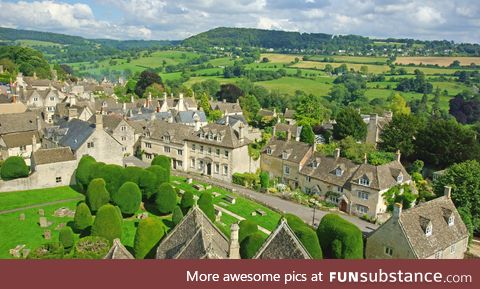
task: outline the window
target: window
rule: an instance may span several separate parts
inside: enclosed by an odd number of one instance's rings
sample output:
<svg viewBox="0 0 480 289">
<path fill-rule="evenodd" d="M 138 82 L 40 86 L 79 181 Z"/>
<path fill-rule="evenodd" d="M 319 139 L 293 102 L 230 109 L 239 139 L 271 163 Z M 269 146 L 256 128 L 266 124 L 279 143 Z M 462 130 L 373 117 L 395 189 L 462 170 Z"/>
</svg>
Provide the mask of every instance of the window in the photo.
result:
<svg viewBox="0 0 480 289">
<path fill-rule="evenodd" d="M 127 127 L 125 126 L 121 126 L 121 131 L 126 131 L 127 129 Z"/>
<path fill-rule="evenodd" d="M 223 174 L 226 175 L 228 174 L 228 165 L 224 165 L 223 168 Z"/>
<path fill-rule="evenodd" d="M 267 148 L 266 152 L 268 155 L 272 155 L 272 149 L 271 148 Z"/>
<path fill-rule="evenodd" d="M 192 151 L 195 151 L 196 149 L 196 145 L 194 144 L 192 144 Z"/>
<path fill-rule="evenodd" d="M 289 175 L 290 171 L 290 170 L 289 166 L 285 165 L 284 166 L 284 173 L 285 175 Z"/>
<path fill-rule="evenodd" d="M 203 169 L 204 165 L 204 164 L 203 160 L 200 160 L 199 163 L 198 168 L 199 170 Z"/>
<path fill-rule="evenodd" d="M 307 182 L 311 182 L 311 177 L 310 176 L 306 176 L 305 178 Z"/>
<path fill-rule="evenodd" d="M 442 251 L 437 251 L 435 254 L 435 259 L 441 259 L 442 257 Z"/>
<path fill-rule="evenodd" d="M 150 143 L 145 143 L 145 147 L 148 148 L 152 148 L 152 144 Z"/>
<path fill-rule="evenodd" d="M 39 101 L 38 100 L 38 97 L 34 97 L 33 100 L 35 102 Z"/>
<path fill-rule="evenodd" d="M 456 247 L 454 243 L 450 248 L 450 254 L 454 254 L 456 250 Z"/>
<path fill-rule="evenodd" d="M 179 149 L 177 150 L 177 154 L 181 156 L 182 154 L 183 156 L 183 150 Z"/>
<path fill-rule="evenodd" d="M 191 160 L 191 168 L 195 168 L 195 160 L 193 157 Z"/>
<path fill-rule="evenodd" d="M 366 214 L 368 211 L 368 207 L 360 205 L 357 205 L 356 208 L 357 212 L 362 214 Z"/>
<path fill-rule="evenodd" d="M 163 136 L 162 138 L 164 142 L 170 142 L 170 136 Z"/>
<path fill-rule="evenodd" d="M 220 149 L 217 148 L 216 151 L 216 155 L 219 156 L 220 154 Z"/>
<path fill-rule="evenodd" d="M 122 152 L 126 152 L 127 150 L 127 148 L 126 147 L 122 147 Z"/>
<path fill-rule="evenodd" d="M 386 246 L 385 249 L 385 254 L 389 256 L 393 256 L 393 248 Z"/>
<path fill-rule="evenodd" d="M 94 142 L 88 142 L 87 144 L 87 148 L 94 148 Z"/>
<path fill-rule="evenodd" d="M 200 153 L 203 153 L 204 151 L 204 146 L 200 146 Z"/>
<path fill-rule="evenodd" d="M 208 147 L 207 152 L 210 156 L 212 151 L 211 147 Z"/>
<path fill-rule="evenodd" d="M 127 138 L 123 136 L 121 138 L 122 141 L 126 141 Z"/>
<path fill-rule="evenodd" d="M 229 156 L 229 152 L 230 151 L 226 150 L 225 149 L 224 156 L 228 158 Z"/>
<path fill-rule="evenodd" d="M 431 236 L 432 234 L 432 225 L 431 223 L 426 227 L 425 232 L 426 236 Z"/>
<path fill-rule="evenodd" d="M 62 181 L 62 177 L 56 177 L 56 183 L 61 183 Z"/>
<path fill-rule="evenodd" d="M 170 147 L 166 146 L 164 146 L 164 152 L 166 153 L 170 153 Z"/>
<path fill-rule="evenodd" d="M 448 219 L 448 224 L 449 226 L 453 226 L 454 224 L 454 218 L 453 213 Z"/>
<path fill-rule="evenodd" d="M 369 186 L 369 179 L 365 177 L 363 177 L 359 179 L 359 183 L 360 185 Z"/>
<path fill-rule="evenodd" d="M 220 169 L 220 165 L 217 163 L 216 162 L 214 172 L 218 174 Z"/>
<path fill-rule="evenodd" d="M 288 153 L 286 152 L 282 152 L 282 159 L 288 159 Z"/>
<path fill-rule="evenodd" d="M 342 176 L 343 174 L 343 170 L 339 167 L 337 168 L 336 168 L 335 172 L 336 176 Z"/>
<path fill-rule="evenodd" d="M 337 204 L 338 204 L 339 201 L 339 197 L 336 195 L 330 195 L 328 198 L 330 202 Z"/>
<path fill-rule="evenodd" d="M 49 97 L 50 101 L 54 101 L 55 99 L 55 97 L 50 97 L 50 99 Z"/>
<path fill-rule="evenodd" d="M 183 167 L 183 161 L 177 160 L 177 166 L 179 167 Z"/>
<path fill-rule="evenodd" d="M 213 140 L 213 135 L 210 133 L 208 136 L 209 141 L 210 140 Z"/>
<path fill-rule="evenodd" d="M 21 152 L 27 151 L 26 150 L 26 146 L 20 146 L 19 148 Z"/>
<path fill-rule="evenodd" d="M 403 181 L 403 176 L 401 173 L 397 178 L 397 182 L 400 183 L 404 182 Z"/>
<path fill-rule="evenodd" d="M 369 193 L 361 191 L 358 191 L 357 195 L 358 197 L 359 198 L 363 200 L 368 200 L 369 194 Z"/>
<path fill-rule="evenodd" d="M 337 191 L 339 192 L 343 192 L 343 187 L 337 186 Z"/>
<path fill-rule="evenodd" d="M 145 158 L 151 160 L 153 158 L 152 154 L 146 153 L 145 154 Z"/>
</svg>

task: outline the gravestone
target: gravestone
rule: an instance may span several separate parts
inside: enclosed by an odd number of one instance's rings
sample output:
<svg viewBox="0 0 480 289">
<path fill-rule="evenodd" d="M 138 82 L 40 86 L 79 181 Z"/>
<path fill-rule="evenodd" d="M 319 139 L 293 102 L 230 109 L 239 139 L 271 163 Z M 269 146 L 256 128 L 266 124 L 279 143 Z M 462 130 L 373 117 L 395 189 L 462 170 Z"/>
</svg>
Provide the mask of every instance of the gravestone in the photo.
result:
<svg viewBox="0 0 480 289">
<path fill-rule="evenodd" d="M 228 196 L 225 196 L 224 200 L 225 200 L 230 203 L 234 205 L 236 202 L 236 198 L 231 195 L 226 195 Z"/>
<path fill-rule="evenodd" d="M 182 195 L 186 192 L 184 190 L 180 189 L 179 189 L 178 193 L 181 195 Z"/>
<path fill-rule="evenodd" d="M 220 193 L 216 192 L 212 192 L 212 195 L 215 197 L 217 197 L 221 195 Z"/>
<path fill-rule="evenodd" d="M 49 230 L 45 230 L 44 232 L 44 236 L 45 240 L 50 240 L 51 238 L 51 231 Z"/>
<path fill-rule="evenodd" d="M 219 222 L 221 220 L 222 212 L 221 210 L 215 209 L 216 222 Z"/>
<path fill-rule="evenodd" d="M 13 257 L 18 258 L 21 256 L 21 253 L 23 249 L 24 249 L 26 245 L 22 244 L 23 245 L 18 245 L 14 248 L 9 250 L 9 252 Z"/>
<path fill-rule="evenodd" d="M 27 258 L 31 250 L 29 249 L 23 249 L 22 254 L 23 258 Z"/>
<path fill-rule="evenodd" d="M 49 223 L 46 217 L 40 217 L 39 220 L 39 224 L 41 228 L 45 228 L 49 227 L 52 223 L 50 221 Z"/>
<path fill-rule="evenodd" d="M 251 214 L 251 216 L 256 216 L 257 214 L 254 210 Z"/>
<path fill-rule="evenodd" d="M 39 209 L 38 212 L 39 216 L 44 216 L 45 214 L 45 213 L 44 209 Z"/>
<path fill-rule="evenodd" d="M 19 220 L 22 221 L 26 220 L 25 219 L 25 214 L 23 213 L 22 212 L 19 216 Z"/>
<path fill-rule="evenodd" d="M 210 185 L 208 185 L 204 188 L 207 190 L 211 189 L 213 187 Z"/>
<path fill-rule="evenodd" d="M 193 180 L 192 178 L 187 178 L 186 180 L 187 184 L 192 184 Z"/>
</svg>

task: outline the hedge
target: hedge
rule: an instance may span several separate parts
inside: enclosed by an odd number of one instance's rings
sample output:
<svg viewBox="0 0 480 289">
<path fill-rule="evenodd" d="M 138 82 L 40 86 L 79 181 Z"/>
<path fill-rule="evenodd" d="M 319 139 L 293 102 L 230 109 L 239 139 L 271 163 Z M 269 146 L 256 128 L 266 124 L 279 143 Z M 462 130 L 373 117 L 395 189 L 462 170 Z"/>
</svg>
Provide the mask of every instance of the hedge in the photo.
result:
<svg viewBox="0 0 480 289">
<path fill-rule="evenodd" d="M 103 166 L 99 169 L 98 176 L 96 177 L 104 179 L 105 183 L 106 183 L 106 187 L 111 197 L 116 194 L 121 186 L 125 181 L 124 168 L 118 165 L 106 164 L 108 165 Z"/>
<path fill-rule="evenodd" d="M 80 202 L 77 206 L 74 217 L 74 228 L 77 230 L 82 231 L 86 229 L 92 225 L 93 223 L 93 218 L 89 208 L 85 202 Z"/>
<path fill-rule="evenodd" d="M 119 189 L 117 193 L 112 196 L 112 202 L 120 208 L 122 214 L 127 215 L 132 215 L 136 213 L 140 207 L 142 199 L 142 195 L 140 190 L 136 183 L 132 182 L 125 182 Z"/>
<path fill-rule="evenodd" d="M 172 218 L 173 223 L 176 225 L 178 225 L 182 220 L 184 216 L 180 207 L 178 206 L 176 206 L 173 211 Z"/>
<path fill-rule="evenodd" d="M 160 166 L 157 166 L 155 165 L 148 168 L 147 169 L 148 171 L 153 172 L 156 178 L 156 188 L 165 183 L 169 183 L 170 181 L 170 177 L 169 172 Z"/>
<path fill-rule="evenodd" d="M 27 257 L 27 259 L 62 259 L 64 255 L 64 249 L 63 245 L 59 242 L 51 242 L 42 245 L 36 248 L 30 252 L 30 253 Z"/>
<path fill-rule="evenodd" d="M 240 255 L 242 259 L 249 259 L 253 258 L 263 244 L 264 243 L 264 239 L 261 233 L 260 232 L 256 232 L 246 237 L 240 244 Z"/>
<path fill-rule="evenodd" d="M 347 221 L 335 214 L 328 214 L 323 217 L 317 229 L 317 235 L 323 252 L 323 256 L 327 258 L 340 259 L 363 259 L 363 243 L 362 232 L 353 224 Z"/>
<path fill-rule="evenodd" d="M 62 243 L 63 247 L 68 250 L 73 247 L 74 243 L 74 234 L 71 228 L 67 226 L 65 227 L 63 227 L 59 232 L 59 242 Z"/>
<path fill-rule="evenodd" d="M 0 174 L 2 179 L 7 181 L 15 179 L 20 178 L 28 177 L 30 171 L 23 158 L 18 156 L 13 156 L 8 158 L 2 163 Z"/>
<path fill-rule="evenodd" d="M 96 160 L 92 157 L 87 155 L 82 157 L 78 165 L 75 175 L 77 183 L 83 187 L 81 188 L 85 191 L 87 188 L 90 182 L 91 166 L 96 163 Z"/>
<path fill-rule="evenodd" d="M 323 257 L 322 250 L 319 241 L 318 237 L 315 231 L 306 224 L 297 216 L 290 214 L 286 214 L 285 217 L 289 226 L 293 231 L 297 237 L 301 242 L 305 248 L 309 253 L 313 259 L 322 259 Z"/>
<path fill-rule="evenodd" d="M 149 200 L 155 193 L 158 187 L 157 186 L 157 178 L 155 174 L 151 171 L 147 170 L 143 170 L 143 171 L 142 175 L 140 175 L 138 184 L 142 192 L 143 199 L 145 200 Z"/>
<path fill-rule="evenodd" d="M 158 188 L 158 192 L 156 194 L 155 202 L 157 210 L 162 214 L 171 214 L 177 204 L 177 197 L 175 189 L 169 184 L 168 183 L 164 183 Z"/>
<path fill-rule="evenodd" d="M 260 179 L 258 175 L 253 173 L 234 173 L 232 176 L 232 181 L 235 185 L 236 184 L 250 188 L 258 187 L 256 186 L 260 183 Z"/>
<path fill-rule="evenodd" d="M 129 167 L 124 168 L 124 181 L 127 182 L 132 182 L 138 185 L 140 182 L 140 178 L 144 172 L 145 170 L 139 167 L 131 166 L 127 166 Z"/>
<path fill-rule="evenodd" d="M 102 206 L 98 211 L 92 227 L 92 236 L 98 236 L 106 238 L 110 242 L 117 238 L 121 239 L 122 233 L 122 219 L 118 209 L 114 206 L 110 204 L 105 204 L 107 205 Z"/>
<path fill-rule="evenodd" d="M 155 156 L 151 163 L 152 166 L 159 166 L 166 170 L 168 174 L 169 176 L 171 172 L 171 162 L 172 164 L 171 158 L 168 157 L 163 155 L 158 155 L 156 156 Z"/>
<path fill-rule="evenodd" d="M 239 223 L 239 241 L 240 243 L 248 236 L 254 233 L 258 232 L 258 227 L 256 223 L 252 221 L 248 220 L 244 220 Z"/>
<path fill-rule="evenodd" d="M 261 172 L 259 178 L 260 176 L 260 184 L 262 189 L 266 189 L 269 188 L 270 184 L 270 181 L 268 172 Z"/>
<path fill-rule="evenodd" d="M 87 204 L 90 208 L 91 212 L 96 213 L 100 207 L 110 202 L 110 195 L 106 188 L 106 182 L 102 179 L 93 179 L 88 186 L 86 197 Z"/>
<path fill-rule="evenodd" d="M 181 199 L 180 206 L 183 212 L 183 214 L 186 214 L 189 210 L 189 209 L 193 207 L 195 203 L 194 196 L 193 192 L 189 191 L 185 191 Z"/>
<path fill-rule="evenodd" d="M 102 237 L 96 236 L 89 236 L 78 240 L 75 246 L 74 253 L 74 258 L 79 259 L 102 259 L 106 256 L 109 251 L 111 247 L 110 242 L 106 239 Z"/>
<path fill-rule="evenodd" d="M 215 221 L 215 210 L 213 204 L 213 198 L 211 193 L 209 193 L 203 192 L 205 193 L 202 193 L 198 201 L 198 205 L 201 210 L 206 214 L 209 219 L 213 222 Z"/>
<path fill-rule="evenodd" d="M 134 246 L 134 254 L 136 259 L 153 258 L 155 257 L 155 252 L 158 244 L 162 238 L 165 234 L 166 230 L 165 226 L 158 218 L 154 217 L 149 217 L 140 221 L 135 235 Z"/>
</svg>

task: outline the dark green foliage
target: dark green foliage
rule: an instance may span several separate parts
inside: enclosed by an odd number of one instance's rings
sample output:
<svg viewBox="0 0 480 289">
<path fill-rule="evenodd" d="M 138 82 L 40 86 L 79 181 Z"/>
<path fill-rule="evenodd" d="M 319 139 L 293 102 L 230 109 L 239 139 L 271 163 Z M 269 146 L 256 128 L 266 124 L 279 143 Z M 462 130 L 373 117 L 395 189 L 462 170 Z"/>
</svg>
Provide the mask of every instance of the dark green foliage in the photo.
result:
<svg viewBox="0 0 480 289">
<path fill-rule="evenodd" d="M 270 185 L 269 175 L 268 172 L 261 172 L 260 175 L 260 180 L 261 188 L 263 189 L 267 189 Z"/>
<path fill-rule="evenodd" d="M 215 210 L 213 204 L 213 198 L 211 193 L 203 192 L 205 193 L 202 193 L 198 201 L 198 205 L 201 210 L 206 214 L 209 219 L 213 222 L 215 221 Z"/>
<path fill-rule="evenodd" d="M 28 259 L 62 259 L 64 255 L 64 248 L 61 242 L 51 242 L 42 245 L 31 251 L 27 258 Z"/>
<path fill-rule="evenodd" d="M 260 248 L 264 242 L 264 238 L 260 232 L 256 232 L 246 237 L 240 244 L 240 255 L 242 259 L 249 259 L 253 258 Z"/>
<path fill-rule="evenodd" d="M 322 250 L 317 236 L 314 230 L 304 223 L 302 219 L 297 216 L 290 214 L 286 214 L 285 217 L 289 226 L 293 231 L 298 238 L 309 253 L 313 259 L 322 259 L 323 257 Z"/>
<path fill-rule="evenodd" d="M 315 135 L 313 131 L 311 126 L 307 124 L 303 126 L 301 132 L 300 137 L 300 141 L 313 145 L 315 142 Z"/>
<path fill-rule="evenodd" d="M 242 96 L 244 95 L 244 93 L 240 88 L 233 84 L 222 84 L 220 88 L 220 90 L 217 94 L 217 98 L 221 100 L 226 100 L 227 102 L 234 103 Z"/>
<path fill-rule="evenodd" d="M 323 256 L 327 258 L 340 259 L 363 259 L 363 245 L 362 232 L 353 224 L 347 221 L 335 214 L 327 214 L 322 219 L 317 230 L 317 235 L 323 252 Z"/>
<path fill-rule="evenodd" d="M 109 251 L 111 246 L 109 241 L 105 238 L 97 236 L 87 236 L 77 241 L 75 245 L 74 256 L 75 259 L 102 259 L 106 256 Z"/>
<path fill-rule="evenodd" d="M 250 188 L 256 187 L 260 180 L 258 175 L 253 173 L 234 173 L 232 176 L 232 183 L 236 184 Z"/>
<path fill-rule="evenodd" d="M 107 164 L 99 169 L 97 178 L 101 178 L 105 181 L 107 190 L 112 198 L 118 191 L 120 187 L 125 181 L 124 168 L 118 165 Z"/>
<path fill-rule="evenodd" d="M 129 166 L 124 169 L 124 177 L 125 182 L 132 182 L 137 184 L 138 185 L 140 184 L 140 180 L 143 173 L 144 175 L 145 170 L 139 167 L 131 166 Z"/>
<path fill-rule="evenodd" d="M 143 171 L 139 178 L 139 186 L 142 192 L 143 199 L 147 200 L 151 198 L 154 194 L 157 188 L 158 188 L 157 183 L 157 178 L 155 174 L 152 171 L 148 170 L 143 170 Z"/>
<path fill-rule="evenodd" d="M 399 149 L 403 156 L 408 158 L 415 154 L 414 139 L 419 129 L 424 126 L 423 121 L 414 115 L 412 114 L 401 114 L 399 115 L 394 115 L 392 121 L 385 126 L 381 133 L 379 147 L 383 150 L 394 153 Z"/>
<path fill-rule="evenodd" d="M 250 235 L 255 233 L 259 231 L 258 228 L 257 224 L 255 222 L 248 220 L 244 220 L 239 223 L 239 241 L 241 244 L 243 240 Z"/>
<path fill-rule="evenodd" d="M 175 225 L 179 224 L 183 218 L 184 216 L 180 207 L 178 206 L 176 206 L 173 212 L 172 216 L 172 220 Z"/>
<path fill-rule="evenodd" d="M 395 153 L 389 152 L 378 151 L 374 151 L 369 153 L 367 159 L 369 164 L 376 166 L 382 165 L 393 161 L 397 158 L 396 157 Z"/>
<path fill-rule="evenodd" d="M 160 84 L 162 84 L 162 80 L 160 76 L 154 71 L 150 70 L 146 70 L 141 73 L 138 81 L 135 87 L 135 92 L 139 97 L 143 97 L 145 90 L 151 85 L 155 83 Z"/>
<path fill-rule="evenodd" d="M 176 191 L 175 190 L 170 184 L 166 183 L 160 185 L 156 194 L 155 202 L 157 210 L 162 214 L 168 214 L 172 213 L 177 203 L 176 195 Z"/>
<path fill-rule="evenodd" d="M 415 78 L 405 78 L 401 80 L 396 89 L 396 90 L 405 92 L 414 91 L 420 93 L 428 94 L 432 93 L 433 88 L 432 84 L 427 82 L 424 74 L 421 70 L 417 69 L 414 72 L 416 76 Z"/>
<path fill-rule="evenodd" d="M 338 140 L 344 139 L 348 136 L 352 136 L 355 140 L 360 141 L 364 141 L 366 137 L 367 131 L 367 126 L 358 112 L 352 108 L 345 108 L 339 112 L 336 118 L 336 123 L 333 127 L 333 137 Z"/>
<path fill-rule="evenodd" d="M 412 165 L 411 165 L 409 169 L 411 174 L 417 173 L 421 174 L 424 166 L 424 162 L 421 160 L 415 160 Z"/>
<path fill-rule="evenodd" d="M 384 198 L 387 204 L 387 211 L 393 211 L 393 207 L 395 203 L 401 203 L 404 209 L 408 209 L 411 208 L 415 201 L 418 196 L 412 192 L 409 185 L 405 185 L 401 186 L 397 186 L 393 187 L 384 193 Z M 400 191 L 403 190 L 403 193 Z"/>
<path fill-rule="evenodd" d="M 110 204 L 105 204 L 107 205 L 102 206 L 98 211 L 92 227 L 92 236 L 98 236 L 106 238 L 111 243 L 114 239 L 118 238 L 120 239 L 122 235 L 122 223 L 123 221 L 118 209 L 114 206 Z"/>
<path fill-rule="evenodd" d="M 134 254 L 136 259 L 154 258 L 155 254 L 155 250 L 158 244 L 164 235 L 166 230 L 165 226 L 158 218 L 154 217 L 150 217 L 140 221 L 135 235 L 134 248 Z"/>
<path fill-rule="evenodd" d="M 59 242 L 62 243 L 63 247 L 68 250 L 73 247 L 74 243 L 74 234 L 71 228 L 67 226 L 65 227 L 63 227 L 59 232 Z"/>
<path fill-rule="evenodd" d="M 12 156 L 12 157 L 7 158 L 3 163 L 1 167 L 1 178 L 4 180 L 12 180 L 14 179 L 27 177 L 29 174 L 29 169 L 25 162 L 25 160 L 21 157 L 16 156 Z"/>
<path fill-rule="evenodd" d="M 86 229 L 92 225 L 93 223 L 93 218 L 89 208 L 85 202 L 80 202 L 77 206 L 75 213 L 74 220 L 74 228 L 77 230 L 81 231 Z"/>
<path fill-rule="evenodd" d="M 123 215 L 131 215 L 135 213 L 139 209 L 142 198 L 142 195 L 140 190 L 136 183 L 130 182 L 125 182 L 118 190 L 117 194 L 113 195 L 112 198 L 113 203 L 119 207 Z"/>
<path fill-rule="evenodd" d="M 110 202 L 110 195 L 106 188 L 105 180 L 101 179 L 93 179 L 88 186 L 86 197 L 86 202 L 89 207 L 91 212 L 95 214 L 100 207 Z"/>
<path fill-rule="evenodd" d="M 18 68 L 18 70 L 26 76 L 33 76 L 34 72 L 40 78 L 51 78 L 50 67 L 48 63 L 44 58 L 43 54 L 36 50 L 27 47 L 13 46 L 0 46 L 0 59 L 8 59 L 14 62 Z"/>
<path fill-rule="evenodd" d="M 192 208 L 195 203 L 194 196 L 194 194 L 190 191 L 185 191 L 181 199 L 180 206 L 184 214 L 186 214 L 190 208 Z"/>
<path fill-rule="evenodd" d="M 81 159 L 75 173 L 77 183 L 81 185 L 84 191 L 86 190 L 91 180 L 90 177 L 91 171 L 91 167 L 96 161 L 93 157 L 86 155 L 81 158 Z"/>
<path fill-rule="evenodd" d="M 171 166 L 171 158 L 168 157 L 163 155 L 158 155 L 154 157 L 151 164 L 152 166 L 156 165 L 162 167 L 170 176 Z"/>
<path fill-rule="evenodd" d="M 462 207 L 461 207 L 457 209 L 459 214 L 467 229 L 469 233 L 469 243 L 470 243 L 473 237 L 474 231 L 474 226 L 471 214 L 469 210 Z"/>
<path fill-rule="evenodd" d="M 146 169 L 151 172 L 155 175 L 156 179 L 156 188 L 165 183 L 171 182 L 170 181 L 170 176 L 167 170 L 166 170 L 160 166 L 154 165 Z"/>
</svg>

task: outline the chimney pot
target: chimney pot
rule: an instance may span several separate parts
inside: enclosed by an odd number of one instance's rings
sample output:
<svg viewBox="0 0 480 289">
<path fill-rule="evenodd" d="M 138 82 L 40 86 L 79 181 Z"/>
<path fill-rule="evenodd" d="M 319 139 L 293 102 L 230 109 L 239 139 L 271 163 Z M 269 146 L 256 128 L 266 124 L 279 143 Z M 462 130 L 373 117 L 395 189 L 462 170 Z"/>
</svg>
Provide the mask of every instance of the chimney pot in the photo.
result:
<svg viewBox="0 0 480 289">
<path fill-rule="evenodd" d="M 451 195 L 452 187 L 450 186 L 445 186 L 444 189 L 444 196 L 448 198 L 449 199 L 451 199 Z"/>
<path fill-rule="evenodd" d="M 401 154 L 400 150 L 397 150 L 396 154 L 396 158 L 398 162 L 401 162 Z"/>
<path fill-rule="evenodd" d="M 339 159 L 338 158 L 340 157 L 340 152 L 341 152 L 340 148 L 336 148 L 335 151 L 335 158 Z"/>
</svg>

